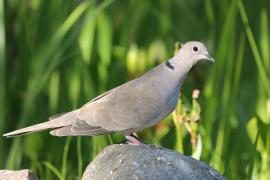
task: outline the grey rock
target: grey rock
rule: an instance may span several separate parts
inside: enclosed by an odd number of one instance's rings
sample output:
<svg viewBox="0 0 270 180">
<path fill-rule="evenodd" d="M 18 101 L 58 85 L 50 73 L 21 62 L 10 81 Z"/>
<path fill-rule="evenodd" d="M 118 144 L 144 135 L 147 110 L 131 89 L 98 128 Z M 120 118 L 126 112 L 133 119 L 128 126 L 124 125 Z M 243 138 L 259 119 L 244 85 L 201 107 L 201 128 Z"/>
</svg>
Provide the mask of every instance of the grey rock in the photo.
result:
<svg viewBox="0 0 270 180">
<path fill-rule="evenodd" d="M 106 147 L 88 166 L 83 175 L 82 180 L 109 180 L 107 179 L 113 180 L 132 179 L 137 180 L 141 179 L 154 180 L 202 180 L 221 180 L 226 179 L 221 174 L 204 163 L 187 156 L 181 154 L 174 151 L 152 145 L 146 145 L 144 144 L 140 145 L 118 144 Z"/>
<path fill-rule="evenodd" d="M 9 170 L 0 170 L 0 179 L 3 180 L 38 180 L 37 176 L 31 171 L 27 169 L 22 170 L 17 171 Z"/>
</svg>

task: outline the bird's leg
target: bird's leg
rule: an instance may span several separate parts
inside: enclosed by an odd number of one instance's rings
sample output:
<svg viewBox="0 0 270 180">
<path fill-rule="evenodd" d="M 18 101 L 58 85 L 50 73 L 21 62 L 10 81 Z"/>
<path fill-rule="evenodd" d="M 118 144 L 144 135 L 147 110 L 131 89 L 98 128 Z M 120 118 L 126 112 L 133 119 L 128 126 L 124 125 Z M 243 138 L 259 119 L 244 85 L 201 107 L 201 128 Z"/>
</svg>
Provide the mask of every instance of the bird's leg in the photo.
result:
<svg viewBox="0 0 270 180">
<path fill-rule="evenodd" d="M 137 135 L 132 134 L 125 136 L 127 140 L 128 143 L 130 144 L 139 145 L 144 143 L 136 136 Z"/>
</svg>

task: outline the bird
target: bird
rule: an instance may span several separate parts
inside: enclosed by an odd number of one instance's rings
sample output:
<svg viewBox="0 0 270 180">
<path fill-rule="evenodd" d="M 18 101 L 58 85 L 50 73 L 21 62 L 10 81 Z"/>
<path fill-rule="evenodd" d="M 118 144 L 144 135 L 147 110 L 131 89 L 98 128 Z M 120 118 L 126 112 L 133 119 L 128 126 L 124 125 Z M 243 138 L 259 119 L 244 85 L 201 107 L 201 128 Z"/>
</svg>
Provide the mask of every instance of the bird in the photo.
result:
<svg viewBox="0 0 270 180">
<path fill-rule="evenodd" d="M 192 67 L 201 60 L 206 60 L 214 63 L 215 61 L 212 57 L 203 43 L 196 41 L 190 41 L 183 44 L 176 54 L 171 58 L 151 69 L 139 77 L 112 89 L 91 100 L 80 108 L 65 113 L 57 114 L 51 117 L 45 122 L 27 127 L 4 134 L 5 137 L 14 137 L 45 130 L 50 130 L 50 134 L 54 136 L 93 136 L 117 133 L 123 134 L 128 142 L 132 144 L 141 144 L 142 142 L 135 133 L 145 128 L 153 126 L 170 114 L 176 107 L 179 97 L 179 93 L 183 83 Z"/>
</svg>

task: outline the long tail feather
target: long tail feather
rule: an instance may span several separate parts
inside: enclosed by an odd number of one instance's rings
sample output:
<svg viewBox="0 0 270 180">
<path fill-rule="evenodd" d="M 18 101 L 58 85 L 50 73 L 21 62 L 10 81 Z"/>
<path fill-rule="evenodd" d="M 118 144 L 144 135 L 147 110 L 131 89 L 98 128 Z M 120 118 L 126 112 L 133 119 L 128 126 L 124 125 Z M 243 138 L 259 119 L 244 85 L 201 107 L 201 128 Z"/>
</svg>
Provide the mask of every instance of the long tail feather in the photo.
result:
<svg viewBox="0 0 270 180">
<path fill-rule="evenodd" d="M 27 134 L 45 130 L 50 129 L 55 129 L 63 127 L 68 126 L 75 120 L 76 120 L 76 110 L 72 111 L 67 113 L 55 115 L 49 118 L 49 121 L 46 121 L 46 122 L 34 125 L 24 128 L 7 133 L 2 136 L 8 137 L 12 137 L 19 136 Z"/>
<path fill-rule="evenodd" d="M 9 138 L 12 137 L 19 136 L 27 134 L 32 133 L 49 129 L 59 128 L 65 126 L 65 124 L 63 124 L 61 120 L 59 122 L 59 119 L 54 119 L 56 120 L 53 120 L 38 124 L 34 125 L 24 128 L 7 133 L 2 136 L 4 136 Z"/>
</svg>

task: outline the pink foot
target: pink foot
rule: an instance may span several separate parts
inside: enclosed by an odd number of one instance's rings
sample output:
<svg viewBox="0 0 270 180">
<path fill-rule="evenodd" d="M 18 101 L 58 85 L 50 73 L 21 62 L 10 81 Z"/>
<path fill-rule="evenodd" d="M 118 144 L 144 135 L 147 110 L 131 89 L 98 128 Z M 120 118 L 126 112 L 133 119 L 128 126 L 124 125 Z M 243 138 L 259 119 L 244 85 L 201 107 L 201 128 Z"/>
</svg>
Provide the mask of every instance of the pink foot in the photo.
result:
<svg viewBox="0 0 270 180">
<path fill-rule="evenodd" d="M 125 136 L 127 140 L 129 143 L 130 144 L 139 145 L 144 143 L 138 138 L 138 137 L 133 134 L 127 136 Z"/>
</svg>

